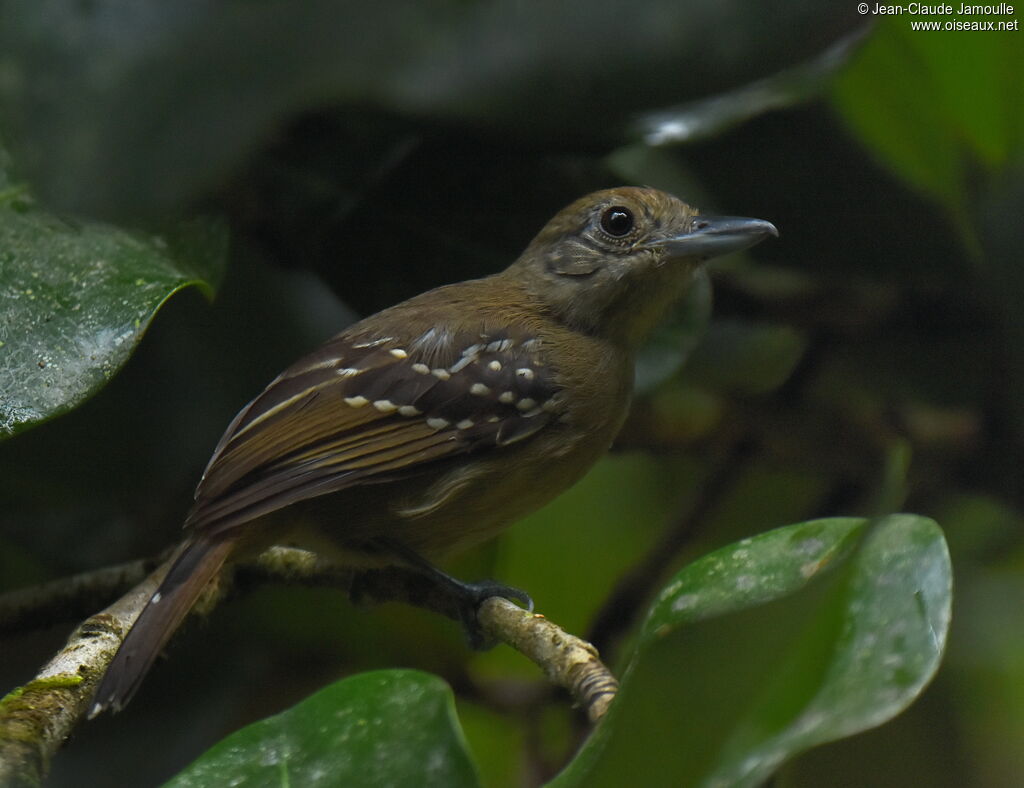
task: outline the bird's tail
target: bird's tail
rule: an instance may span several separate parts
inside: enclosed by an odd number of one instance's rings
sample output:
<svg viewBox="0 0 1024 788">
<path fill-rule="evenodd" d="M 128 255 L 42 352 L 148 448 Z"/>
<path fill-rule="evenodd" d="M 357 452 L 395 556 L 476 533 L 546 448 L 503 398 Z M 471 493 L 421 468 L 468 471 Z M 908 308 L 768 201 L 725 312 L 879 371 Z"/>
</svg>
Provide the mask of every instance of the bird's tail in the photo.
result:
<svg viewBox="0 0 1024 788">
<path fill-rule="evenodd" d="M 214 540 L 199 538 L 186 544 L 172 560 L 171 566 L 157 590 L 150 599 L 125 637 L 107 670 L 94 697 L 94 703 L 89 713 L 90 719 L 108 708 L 116 712 L 125 706 L 135 693 L 158 654 L 192 607 L 201 592 L 222 566 L 233 546 L 232 540 Z"/>
</svg>

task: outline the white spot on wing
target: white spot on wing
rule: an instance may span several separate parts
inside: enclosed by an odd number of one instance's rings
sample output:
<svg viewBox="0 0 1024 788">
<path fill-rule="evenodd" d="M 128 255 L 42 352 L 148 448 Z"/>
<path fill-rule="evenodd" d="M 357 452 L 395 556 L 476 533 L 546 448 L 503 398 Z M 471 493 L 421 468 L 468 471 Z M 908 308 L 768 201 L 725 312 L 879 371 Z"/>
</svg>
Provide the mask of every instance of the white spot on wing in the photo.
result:
<svg viewBox="0 0 1024 788">
<path fill-rule="evenodd" d="M 425 421 L 430 428 L 437 430 L 443 429 L 449 426 L 449 421 L 445 419 L 436 417 L 434 418 L 429 418 Z"/>
<path fill-rule="evenodd" d="M 398 348 L 394 348 L 389 350 L 390 355 L 394 356 L 396 358 L 400 359 L 404 359 L 408 357 L 407 353 L 404 349 Z"/>
<path fill-rule="evenodd" d="M 403 405 L 398 407 L 398 413 L 403 416 L 410 417 L 420 415 L 423 412 L 414 406 L 410 405 Z"/>
<path fill-rule="evenodd" d="M 412 370 L 417 373 L 425 375 L 430 373 L 430 368 L 425 364 L 417 362 L 412 365 Z"/>
<path fill-rule="evenodd" d="M 369 401 L 366 397 L 360 396 L 348 397 L 344 398 L 345 403 L 354 408 L 359 408 L 368 405 Z"/>
<path fill-rule="evenodd" d="M 388 413 L 395 412 L 399 407 L 387 399 L 374 401 L 373 405 L 375 409 L 382 413 Z"/>
<path fill-rule="evenodd" d="M 477 396 L 485 396 L 490 393 L 490 389 L 487 385 L 478 382 L 473 384 L 470 388 L 470 393 Z"/>
</svg>

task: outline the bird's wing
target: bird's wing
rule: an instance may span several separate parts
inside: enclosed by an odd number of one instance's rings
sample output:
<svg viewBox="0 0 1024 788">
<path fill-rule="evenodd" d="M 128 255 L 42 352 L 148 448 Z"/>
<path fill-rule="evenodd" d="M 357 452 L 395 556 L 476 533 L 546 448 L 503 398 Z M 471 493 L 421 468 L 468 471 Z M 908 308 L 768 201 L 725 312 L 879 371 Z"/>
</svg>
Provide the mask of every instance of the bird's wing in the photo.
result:
<svg viewBox="0 0 1024 788">
<path fill-rule="evenodd" d="M 218 445 L 200 483 L 186 526 L 219 532 L 301 500 L 333 492 L 358 484 L 404 477 L 428 469 L 439 460 L 474 451 L 513 444 L 536 433 L 560 414 L 562 401 L 553 371 L 542 363 L 539 340 L 517 330 L 450 336 L 431 331 L 405 345 L 392 337 L 339 336 L 285 371 L 236 416 Z"/>
</svg>

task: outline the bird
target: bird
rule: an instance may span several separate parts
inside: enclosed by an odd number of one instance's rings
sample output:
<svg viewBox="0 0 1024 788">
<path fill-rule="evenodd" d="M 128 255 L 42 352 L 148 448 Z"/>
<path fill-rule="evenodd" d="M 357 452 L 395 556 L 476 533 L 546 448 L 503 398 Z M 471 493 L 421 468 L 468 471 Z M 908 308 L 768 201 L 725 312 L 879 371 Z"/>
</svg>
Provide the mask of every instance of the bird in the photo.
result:
<svg viewBox="0 0 1024 788">
<path fill-rule="evenodd" d="M 426 575 L 456 594 L 468 625 L 483 599 L 497 594 L 533 606 L 526 592 L 494 582 L 466 583 L 437 570 L 435 562 L 488 539 L 574 484 L 609 449 L 627 414 L 633 385 L 635 353 L 688 288 L 704 260 L 745 249 L 778 232 L 772 223 L 760 219 L 706 216 L 674 196 L 653 188 L 627 186 L 598 191 L 578 199 L 553 217 L 508 268 L 490 276 L 438 287 L 358 321 L 283 371 L 233 418 L 212 454 L 184 523 L 186 534 L 159 586 L 124 637 L 94 695 L 90 716 L 121 709 L 132 697 L 164 645 L 224 563 L 280 543 L 307 547 L 353 569 L 398 566 Z"/>
</svg>

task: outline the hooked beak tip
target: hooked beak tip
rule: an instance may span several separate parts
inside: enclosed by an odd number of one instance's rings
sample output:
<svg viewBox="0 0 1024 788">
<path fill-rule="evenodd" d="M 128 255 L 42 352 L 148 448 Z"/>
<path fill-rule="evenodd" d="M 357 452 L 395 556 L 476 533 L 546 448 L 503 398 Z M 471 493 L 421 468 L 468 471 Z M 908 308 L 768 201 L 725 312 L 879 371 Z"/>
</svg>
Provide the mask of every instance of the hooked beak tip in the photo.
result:
<svg viewBox="0 0 1024 788">
<path fill-rule="evenodd" d="M 726 217 L 696 216 L 691 230 L 683 234 L 654 242 L 650 246 L 663 249 L 672 257 L 677 258 L 687 257 L 699 259 L 707 259 L 744 250 L 753 246 L 770 236 L 778 237 L 779 233 L 774 224 L 765 220 L 741 217 Z"/>
</svg>

